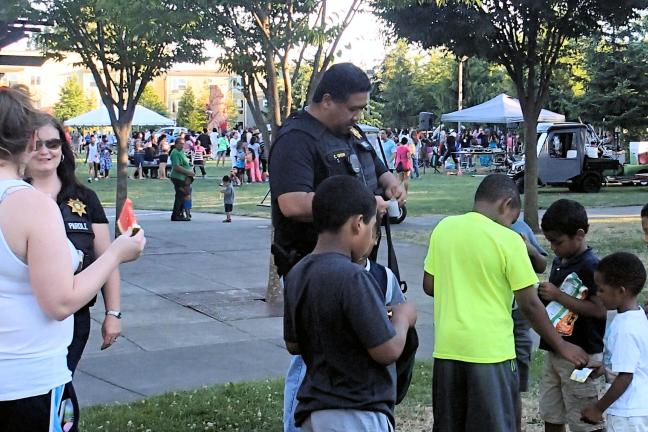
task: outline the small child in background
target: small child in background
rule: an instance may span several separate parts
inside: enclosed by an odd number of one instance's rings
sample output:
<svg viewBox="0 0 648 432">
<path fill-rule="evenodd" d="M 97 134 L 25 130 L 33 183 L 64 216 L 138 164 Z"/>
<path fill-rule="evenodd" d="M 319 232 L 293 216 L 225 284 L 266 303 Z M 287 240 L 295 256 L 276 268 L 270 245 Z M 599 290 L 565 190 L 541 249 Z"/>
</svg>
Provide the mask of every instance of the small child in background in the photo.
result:
<svg viewBox="0 0 648 432">
<path fill-rule="evenodd" d="M 252 151 L 248 148 L 245 151 L 245 172 L 247 176 L 247 182 L 250 183 L 253 181 L 254 160 Z"/>
<path fill-rule="evenodd" d="M 235 196 L 231 178 L 228 176 L 223 176 L 222 181 L 222 187 L 219 191 L 223 194 L 224 206 L 226 217 L 223 221 L 224 223 L 228 223 L 232 222 L 231 218 L 231 214 L 233 210 L 233 207 Z"/>
<path fill-rule="evenodd" d="M 187 219 L 191 220 L 192 214 L 191 216 L 192 202 L 192 186 L 191 182 L 193 181 L 193 177 L 187 177 L 186 191 L 186 195 L 184 197 L 183 208 L 185 216 Z"/>
<path fill-rule="evenodd" d="M 594 373 L 599 374 L 605 373 L 607 382 L 611 384 L 604 396 L 600 400 L 582 410 L 582 419 L 589 423 L 596 424 L 603 421 L 603 414 L 607 409 L 607 423 L 609 432 L 648 432 L 648 319 L 636 300 L 646 281 L 646 271 L 641 261 L 635 255 L 624 252 L 617 252 L 602 259 L 597 266 L 595 277 L 598 288 L 598 295 L 608 310 L 616 310 L 617 314 L 607 329 L 604 338 L 605 346 L 602 366 Z"/>
<path fill-rule="evenodd" d="M 238 187 L 242 185 L 240 184 L 239 183 L 238 172 L 235 166 L 234 168 L 231 168 L 229 177 L 234 187 Z"/>
</svg>

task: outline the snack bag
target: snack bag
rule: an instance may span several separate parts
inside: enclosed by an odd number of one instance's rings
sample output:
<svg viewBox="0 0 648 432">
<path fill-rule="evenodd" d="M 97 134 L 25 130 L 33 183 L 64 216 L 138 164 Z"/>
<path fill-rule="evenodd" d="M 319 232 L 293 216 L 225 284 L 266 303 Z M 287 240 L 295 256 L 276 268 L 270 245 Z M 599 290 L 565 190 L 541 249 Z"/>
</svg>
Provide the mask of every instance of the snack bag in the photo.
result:
<svg viewBox="0 0 648 432">
<path fill-rule="evenodd" d="M 117 224 L 120 231 L 122 233 L 126 232 L 129 228 L 133 227 L 132 236 L 133 236 L 142 228 L 138 225 L 134 210 L 132 201 L 128 198 L 125 199 L 124 205 L 117 220 Z"/>
<path fill-rule="evenodd" d="M 572 312 L 556 301 L 551 301 L 546 307 L 546 309 L 549 319 L 559 333 L 564 336 L 572 336 L 574 325 L 578 317 L 576 313 Z M 582 300 L 586 298 L 588 290 L 579 278 L 576 273 L 571 273 L 564 280 L 560 287 L 561 291 L 571 296 Z"/>
</svg>

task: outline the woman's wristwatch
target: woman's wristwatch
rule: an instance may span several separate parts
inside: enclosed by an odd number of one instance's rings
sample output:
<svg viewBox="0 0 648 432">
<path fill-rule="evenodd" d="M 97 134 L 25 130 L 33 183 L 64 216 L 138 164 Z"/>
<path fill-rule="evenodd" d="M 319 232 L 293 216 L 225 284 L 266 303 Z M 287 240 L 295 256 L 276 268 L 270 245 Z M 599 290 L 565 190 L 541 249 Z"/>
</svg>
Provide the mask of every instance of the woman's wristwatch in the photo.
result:
<svg viewBox="0 0 648 432">
<path fill-rule="evenodd" d="M 122 318 L 122 314 L 120 311 L 108 310 L 105 313 L 106 316 L 111 315 L 117 318 L 117 319 L 121 319 Z"/>
</svg>

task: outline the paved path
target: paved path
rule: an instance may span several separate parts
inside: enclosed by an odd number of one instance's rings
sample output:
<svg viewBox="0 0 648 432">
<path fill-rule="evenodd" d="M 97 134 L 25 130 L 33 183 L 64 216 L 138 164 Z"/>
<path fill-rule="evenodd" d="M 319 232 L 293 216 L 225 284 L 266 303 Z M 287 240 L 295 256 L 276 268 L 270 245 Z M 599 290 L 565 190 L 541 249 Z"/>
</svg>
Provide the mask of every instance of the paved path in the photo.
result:
<svg viewBox="0 0 648 432">
<path fill-rule="evenodd" d="M 122 289 L 123 335 L 113 347 L 101 352 L 100 322 L 104 318 L 101 299 L 93 309 L 93 323 L 90 340 L 75 376 L 75 382 L 82 405 L 128 401 L 173 390 L 189 389 L 221 383 L 283 376 L 290 358 L 283 346 L 281 307 L 271 307 L 263 301 L 268 270 L 270 222 L 265 219 L 235 217 L 233 224 L 223 224 L 221 215 L 195 214 L 191 223 L 169 222 L 169 212 L 138 212 L 139 221 L 146 231 L 148 242 L 144 256 L 136 262 L 121 267 Z M 418 327 L 421 343 L 419 358 L 430 358 L 432 351 L 432 300 L 424 295 L 421 289 L 423 261 L 427 248 L 397 241 L 396 249 L 403 278 L 410 283 L 408 298 L 416 303 L 419 313 Z M 427 236 L 442 216 L 408 217 L 396 230 L 416 230 Z M 640 207 L 593 209 L 588 213 L 595 219 L 638 217 Z"/>
<path fill-rule="evenodd" d="M 169 212 L 138 212 L 138 218 L 146 233 L 148 241 L 145 253 L 139 261 L 121 266 L 122 290 L 123 335 L 113 347 L 101 352 L 100 322 L 104 318 L 101 298 L 93 309 L 93 321 L 90 339 L 75 376 L 75 385 L 82 405 L 128 401 L 173 390 L 189 389 L 221 383 L 283 376 L 290 359 L 282 343 L 282 307 L 271 307 L 263 301 L 268 271 L 270 222 L 265 219 L 234 217 L 234 224 L 223 224 L 221 215 L 195 214 L 192 222 L 169 222 Z M 432 350 L 432 302 L 421 291 L 422 270 L 425 248 L 404 243 L 396 245 L 401 271 L 412 288 L 409 296 L 419 307 L 420 357 L 430 358 Z"/>
</svg>

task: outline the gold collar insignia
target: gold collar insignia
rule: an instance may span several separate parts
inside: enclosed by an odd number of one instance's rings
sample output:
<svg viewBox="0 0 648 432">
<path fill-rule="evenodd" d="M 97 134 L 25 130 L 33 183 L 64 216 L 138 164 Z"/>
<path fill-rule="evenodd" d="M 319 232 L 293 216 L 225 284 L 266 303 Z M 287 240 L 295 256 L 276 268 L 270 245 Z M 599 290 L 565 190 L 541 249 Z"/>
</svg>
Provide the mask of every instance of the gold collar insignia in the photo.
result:
<svg viewBox="0 0 648 432">
<path fill-rule="evenodd" d="M 360 140 L 361 138 L 362 140 L 362 136 L 358 130 L 354 127 L 352 127 L 350 131 L 351 131 L 352 135 L 356 138 Z"/>
</svg>

